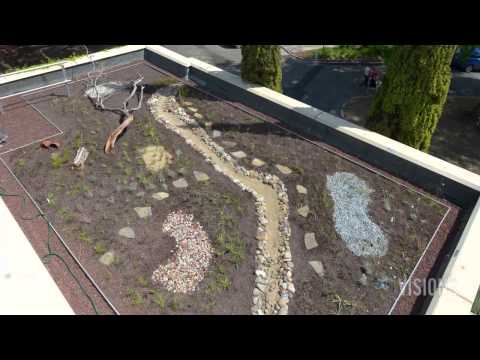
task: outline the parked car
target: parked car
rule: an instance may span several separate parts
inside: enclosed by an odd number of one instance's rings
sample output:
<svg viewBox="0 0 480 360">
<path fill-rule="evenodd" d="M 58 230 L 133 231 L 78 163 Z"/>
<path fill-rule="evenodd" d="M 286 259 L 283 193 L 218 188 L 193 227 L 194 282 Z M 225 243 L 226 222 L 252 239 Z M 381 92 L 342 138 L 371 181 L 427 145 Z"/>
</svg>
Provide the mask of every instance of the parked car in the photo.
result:
<svg viewBox="0 0 480 360">
<path fill-rule="evenodd" d="M 454 56 L 452 66 L 466 72 L 476 71 L 480 70 L 480 47 L 474 47 L 469 55 L 465 56 L 461 48 L 457 50 L 456 54 Z"/>
</svg>

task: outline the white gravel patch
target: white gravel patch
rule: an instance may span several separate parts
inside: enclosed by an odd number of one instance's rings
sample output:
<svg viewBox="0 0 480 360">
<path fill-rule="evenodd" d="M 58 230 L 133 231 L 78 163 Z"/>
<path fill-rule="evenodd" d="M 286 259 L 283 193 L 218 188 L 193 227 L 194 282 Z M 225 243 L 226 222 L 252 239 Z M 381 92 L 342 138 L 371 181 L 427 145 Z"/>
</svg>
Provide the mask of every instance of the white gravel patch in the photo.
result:
<svg viewBox="0 0 480 360">
<path fill-rule="evenodd" d="M 327 187 L 334 202 L 334 218 L 336 230 L 346 244 L 347 248 L 357 256 L 372 256 L 377 257 L 384 256 L 388 249 L 388 240 L 378 225 L 371 221 L 368 215 L 368 207 L 370 200 L 370 194 L 374 191 L 368 187 L 367 183 L 352 173 L 344 172 L 338 172 L 331 176 L 327 176 Z"/>
<path fill-rule="evenodd" d="M 153 272 L 152 279 L 153 283 L 158 283 L 165 287 L 169 292 L 178 293 L 191 294 L 196 290 L 197 286 L 203 279 L 213 256 L 213 250 L 207 234 L 199 223 L 193 221 L 193 215 L 185 213 L 181 210 L 168 214 L 162 230 L 171 236 L 176 239 L 176 249 L 173 255 L 165 265 L 161 265 Z"/>
</svg>

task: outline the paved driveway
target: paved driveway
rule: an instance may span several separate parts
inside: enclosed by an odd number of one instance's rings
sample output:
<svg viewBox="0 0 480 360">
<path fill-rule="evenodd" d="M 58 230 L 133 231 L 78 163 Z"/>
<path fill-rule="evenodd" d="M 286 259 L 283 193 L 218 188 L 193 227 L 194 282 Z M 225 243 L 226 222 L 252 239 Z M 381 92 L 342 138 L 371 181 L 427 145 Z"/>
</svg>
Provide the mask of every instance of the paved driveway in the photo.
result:
<svg viewBox="0 0 480 360">
<path fill-rule="evenodd" d="M 372 90 L 368 90 L 360 85 L 363 80 L 363 66 L 357 65 L 314 65 L 308 62 L 293 59 L 285 55 L 283 69 L 283 86 L 285 94 L 322 110 L 339 115 L 341 107 L 351 98 L 355 96 L 364 96 L 372 94 Z M 212 64 L 232 73 L 240 74 L 241 50 L 228 48 L 217 45 L 164 45 L 164 46 L 185 56 L 191 56 Z M 451 95 L 466 96 L 480 96 L 480 73 L 466 73 L 454 71 L 450 90 Z M 296 51 L 306 49 L 306 45 L 284 45 L 290 50 Z M 312 47 L 319 47 L 322 45 L 312 45 Z M 383 65 L 380 70 L 385 71 Z"/>
</svg>

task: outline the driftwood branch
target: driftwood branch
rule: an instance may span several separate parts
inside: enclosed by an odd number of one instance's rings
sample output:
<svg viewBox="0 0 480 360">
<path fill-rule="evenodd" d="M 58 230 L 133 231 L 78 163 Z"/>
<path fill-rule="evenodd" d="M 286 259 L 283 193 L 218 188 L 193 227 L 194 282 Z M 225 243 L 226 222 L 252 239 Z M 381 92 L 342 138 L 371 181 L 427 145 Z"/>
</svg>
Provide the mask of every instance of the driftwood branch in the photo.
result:
<svg viewBox="0 0 480 360">
<path fill-rule="evenodd" d="M 109 111 L 119 113 L 122 115 L 123 120 L 119 126 L 111 133 L 107 139 L 104 149 L 105 153 L 111 153 L 118 138 L 133 121 L 134 120 L 133 113 L 142 107 L 145 86 L 141 84 L 138 105 L 129 109 L 128 105 L 131 99 L 137 94 L 140 83 L 145 79 L 141 74 L 138 74 L 138 78 L 132 81 L 130 85 L 131 91 L 128 96 L 124 101 L 121 107 L 107 107 L 104 103 L 105 97 L 102 96 L 98 90 L 98 80 L 103 76 L 103 67 L 94 77 L 93 75 L 95 71 L 95 65 L 93 65 L 93 71 L 87 74 L 87 75 L 90 80 L 91 85 L 95 91 L 95 98 L 92 100 L 96 108 L 105 111 Z"/>
<path fill-rule="evenodd" d="M 129 125 L 133 122 L 134 118 L 132 114 L 129 114 L 122 122 L 110 135 L 107 139 L 106 144 L 104 150 L 107 154 L 112 152 L 115 145 L 117 139 Z"/>
</svg>

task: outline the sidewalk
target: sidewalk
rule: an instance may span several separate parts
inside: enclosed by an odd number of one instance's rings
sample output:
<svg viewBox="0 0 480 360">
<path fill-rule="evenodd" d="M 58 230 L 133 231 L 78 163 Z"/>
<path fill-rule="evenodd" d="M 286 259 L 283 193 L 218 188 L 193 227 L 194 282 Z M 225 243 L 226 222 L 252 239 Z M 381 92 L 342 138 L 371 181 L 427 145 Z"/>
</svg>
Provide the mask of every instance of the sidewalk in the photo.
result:
<svg viewBox="0 0 480 360">
<path fill-rule="evenodd" d="M 33 248 L 11 213 L 2 199 L 0 199 L 0 227 L 1 231 L 0 244 L 0 315 L 74 315 L 73 311 Z"/>
<path fill-rule="evenodd" d="M 281 45 L 284 46 L 288 51 L 293 52 L 298 52 L 312 50 L 318 49 L 324 47 L 335 47 L 339 45 Z M 281 53 L 286 54 L 284 50 L 281 51 L 283 52 Z"/>
</svg>

